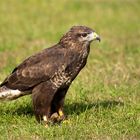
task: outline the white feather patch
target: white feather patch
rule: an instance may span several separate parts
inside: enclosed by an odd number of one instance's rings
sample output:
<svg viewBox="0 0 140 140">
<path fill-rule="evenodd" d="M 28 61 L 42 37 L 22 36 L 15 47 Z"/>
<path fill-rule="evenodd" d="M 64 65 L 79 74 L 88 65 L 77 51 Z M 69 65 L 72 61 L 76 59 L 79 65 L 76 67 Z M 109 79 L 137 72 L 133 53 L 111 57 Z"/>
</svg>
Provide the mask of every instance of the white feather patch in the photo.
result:
<svg viewBox="0 0 140 140">
<path fill-rule="evenodd" d="M 0 92 L 0 100 L 12 100 L 17 98 L 21 96 L 23 96 L 23 92 L 22 92 L 18 90 L 11 90 L 10 89 Z"/>
<path fill-rule="evenodd" d="M 47 122 L 47 116 L 44 115 L 43 118 L 43 120 Z"/>
</svg>

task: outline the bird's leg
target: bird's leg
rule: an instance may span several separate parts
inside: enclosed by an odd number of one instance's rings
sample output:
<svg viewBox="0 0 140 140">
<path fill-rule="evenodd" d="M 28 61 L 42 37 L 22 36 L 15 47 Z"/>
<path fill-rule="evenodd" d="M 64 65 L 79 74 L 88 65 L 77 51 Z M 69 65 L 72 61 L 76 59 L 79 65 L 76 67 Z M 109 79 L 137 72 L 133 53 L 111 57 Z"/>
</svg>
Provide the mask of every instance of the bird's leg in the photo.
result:
<svg viewBox="0 0 140 140">
<path fill-rule="evenodd" d="M 58 103 L 57 110 L 59 117 L 59 119 L 60 121 L 65 119 L 64 111 L 63 110 L 64 101 L 65 95 Z"/>
<path fill-rule="evenodd" d="M 63 106 L 59 106 L 58 104 L 54 105 L 56 106 L 52 105 L 53 106 L 52 109 L 53 107 L 53 112 L 51 114 L 51 118 L 52 122 L 60 122 L 65 119 L 65 116 L 63 110 Z M 57 103 L 56 101 L 55 103 Z M 54 109 L 55 107 L 55 111 Z M 62 104 L 61 103 L 61 105 L 62 105 Z"/>
<path fill-rule="evenodd" d="M 60 117 L 64 116 L 64 114 L 61 107 L 58 109 L 58 113 Z"/>
<path fill-rule="evenodd" d="M 63 110 L 64 101 L 66 93 L 69 87 L 66 87 L 68 88 L 58 90 L 54 97 L 53 101 L 52 102 L 52 111 L 53 113 L 57 113 L 58 114 L 57 117 L 57 121 L 59 121 L 59 122 L 65 119 L 65 116 Z"/>
<path fill-rule="evenodd" d="M 51 114 L 51 103 L 56 92 L 56 90 L 52 87 L 54 86 L 50 84 L 52 83 L 45 82 L 38 85 L 38 86 L 33 89 L 33 93 L 32 95 L 34 110 L 37 121 L 40 122 L 43 120 L 43 122 L 47 125 L 49 122 Z"/>
</svg>

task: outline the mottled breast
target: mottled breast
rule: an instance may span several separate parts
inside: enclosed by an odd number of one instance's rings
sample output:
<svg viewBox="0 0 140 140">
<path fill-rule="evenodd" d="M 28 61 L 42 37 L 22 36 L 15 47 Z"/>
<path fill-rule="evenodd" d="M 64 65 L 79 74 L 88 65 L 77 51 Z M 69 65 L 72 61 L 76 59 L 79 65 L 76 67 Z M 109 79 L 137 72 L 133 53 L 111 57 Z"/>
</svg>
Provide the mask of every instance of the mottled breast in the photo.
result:
<svg viewBox="0 0 140 140">
<path fill-rule="evenodd" d="M 80 53 L 76 55 L 78 56 L 73 60 L 75 61 L 70 61 L 69 64 L 65 65 L 67 66 L 63 65 L 61 66 L 58 71 L 57 70 L 53 76 L 50 81 L 51 81 L 52 84 L 53 82 L 54 87 L 57 88 L 62 88 L 70 85 L 71 83 L 75 78 L 83 67 L 85 66 L 89 52 L 89 47 L 87 47 L 86 45 L 78 52 Z"/>
<path fill-rule="evenodd" d="M 70 85 L 72 81 L 73 81 L 80 71 L 85 65 L 86 64 L 86 60 L 84 59 L 83 59 L 78 63 L 75 64 L 77 65 L 71 65 L 69 66 L 70 68 L 64 66 L 64 65 L 56 72 L 55 73 L 51 79 L 52 80 L 50 80 L 52 84 L 53 84 L 55 88 L 65 88 L 65 87 Z"/>
<path fill-rule="evenodd" d="M 56 71 L 50 81 L 54 86 L 55 88 L 64 87 L 70 85 L 70 84 L 72 81 L 71 75 L 70 74 L 66 72 L 66 68 L 63 64 L 61 68 L 59 68 L 59 70 L 57 72 Z"/>
</svg>

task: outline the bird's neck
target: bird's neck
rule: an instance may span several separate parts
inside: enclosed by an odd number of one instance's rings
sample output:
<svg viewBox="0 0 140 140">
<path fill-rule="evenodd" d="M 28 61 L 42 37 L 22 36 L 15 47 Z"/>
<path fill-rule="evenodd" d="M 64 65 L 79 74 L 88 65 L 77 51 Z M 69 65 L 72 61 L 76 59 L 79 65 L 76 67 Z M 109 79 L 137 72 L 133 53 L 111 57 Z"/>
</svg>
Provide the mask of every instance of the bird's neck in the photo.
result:
<svg viewBox="0 0 140 140">
<path fill-rule="evenodd" d="M 90 50 L 90 43 L 83 43 L 79 51 L 82 57 L 83 58 L 87 58 Z"/>
<path fill-rule="evenodd" d="M 76 52 L 76 54 L 79 54 L 79 57 L 84 58 L 88 57 L 88 56 L 90 49 L 90 43 L 84 42 L 80 43 L 82 42 L 78 42 L 71 40 L 67 41 L 66 39 L 64 42 L 60 42 L 60 46 L 69 50 L 69 51 Z"/>
<path fill-rule="evenodd" d="M 64 48 L 73 49 L 81 51 L 87 49 L 89 49 L 90 45 L 90 43 L 86 42 L 81 42 L 69 39 L 65 40 L 67 39 L 64 40 L 60 42 L 59 41 L 60 46 Z"/>
</svg>

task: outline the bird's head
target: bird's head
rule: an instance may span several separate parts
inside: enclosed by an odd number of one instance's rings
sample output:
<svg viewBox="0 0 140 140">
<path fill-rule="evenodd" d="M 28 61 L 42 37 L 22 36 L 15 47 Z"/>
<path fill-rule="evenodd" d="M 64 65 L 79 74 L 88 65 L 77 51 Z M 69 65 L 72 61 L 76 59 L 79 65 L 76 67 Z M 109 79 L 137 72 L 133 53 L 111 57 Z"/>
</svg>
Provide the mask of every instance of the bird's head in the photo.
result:
<svg viewBox="0 0 140 140">
<path fill-rule="evenodd" d="M 99 36 L 95 31 L 88 27 L 84 26 L 74 26 L 70 29 L 69 33 L 70 31 L 73 35 L 74 37 L 75 35 L 75 39 L 76 38 L 81 42 L 90 42 L 96 40 L 100 41 L 101 40 Z"/>
<path fill-rule="evenodd" d="M 70 41 L 77 43 L 77 42 L 79 43 L 83 43 L 81 44 L 85 43 L 89 43 L 88 44 L 95 40 L 101 41 L 100 37 L 95 31 L 88 27 L 84 26 L 74 26 L 62 37 L 61 42 L 63 42 L 67 43 L 67 41 L 68 41 L 72 42 Z"/>
</svg>

